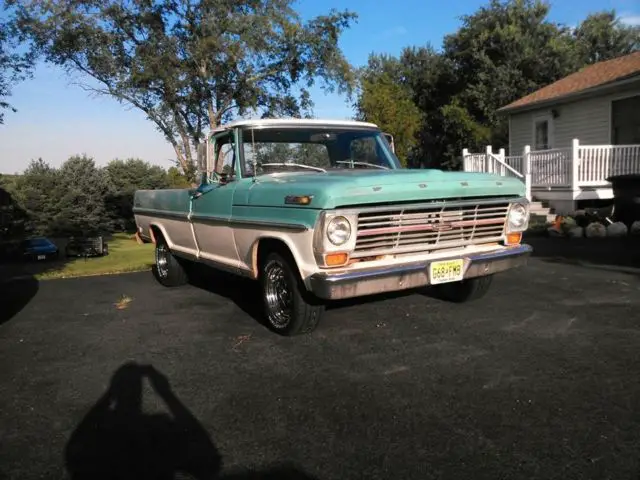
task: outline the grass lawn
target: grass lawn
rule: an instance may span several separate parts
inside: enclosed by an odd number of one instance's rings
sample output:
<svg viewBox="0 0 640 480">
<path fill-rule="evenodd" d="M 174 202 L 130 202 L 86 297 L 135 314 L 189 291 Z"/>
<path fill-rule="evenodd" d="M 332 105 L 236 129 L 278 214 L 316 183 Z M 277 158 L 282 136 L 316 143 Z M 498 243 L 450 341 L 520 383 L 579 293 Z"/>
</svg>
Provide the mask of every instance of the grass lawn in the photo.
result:
<svg viewBox="0 0 640 480">
<path fill-rule="evenodd" d="M 35 274 L 36 278 L 42 279 L 65 278 L 131 272 L 150 269 L 154 262 L 154 245 L 150 243 L 139 245 L 132 236 L 125 234 L 116 234 L 108 241 L 109 253 L 106 257 L 67 259 L 52 265 L 44 271 Z"/>
</svg>

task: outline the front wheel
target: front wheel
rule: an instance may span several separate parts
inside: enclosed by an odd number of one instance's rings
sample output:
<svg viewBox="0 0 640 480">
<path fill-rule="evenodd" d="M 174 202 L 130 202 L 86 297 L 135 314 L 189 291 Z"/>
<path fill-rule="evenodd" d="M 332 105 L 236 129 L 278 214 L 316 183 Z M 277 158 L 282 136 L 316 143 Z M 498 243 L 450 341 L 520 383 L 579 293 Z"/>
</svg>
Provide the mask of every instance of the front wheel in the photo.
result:
<svg viewBox="0 0 640 480">
<path fill-rule="evenodd" d="M 270 328 L 277 333 L 287 336 L 309 333 L 315 329 L 324 310 L 324 305 L 312 297 L 306 290 L 302 284 L 292 262 L 279 253 L 273 252 L 267 256 L 261 267 L 261 286 L 265 316 Z"/>
<path fill-rule="evenodd" d="M 493 276 L 474 277 L 457 282 L 448 283 L 435 286 L 435 291 L 438 297 L 444 300 L 456 303 L 461 303 L 473 301 L 484 297 L 489 290 L 493 280 Z"/>
<path fill-rule="evenodd" d="M 163 285 L 169 287 L 173 287 L 183 285 L 188 282 L 188 276 L 183 266 L 180 262 L 171 252 L 164 240 L 161 240 L 156 243 L 155 254 L 156 263 L 154 267 L 154 273 L 158 281 Z"/>
</svg>

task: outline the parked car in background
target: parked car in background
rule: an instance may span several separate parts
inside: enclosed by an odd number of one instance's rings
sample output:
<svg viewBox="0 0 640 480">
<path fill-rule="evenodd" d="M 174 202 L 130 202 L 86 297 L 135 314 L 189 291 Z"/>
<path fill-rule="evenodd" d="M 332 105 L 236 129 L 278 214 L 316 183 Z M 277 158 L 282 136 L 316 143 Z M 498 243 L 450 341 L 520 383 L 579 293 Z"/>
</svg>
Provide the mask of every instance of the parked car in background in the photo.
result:
<svg viewBox="0 0 640 480">
<path fill-rule="evenodd" d="M 38 261 L 58 259 L 59 255 L 59 248 L 51 241 L 45 237 L 35 237 L 24 240 L 21 245 L 22 258 L 27 261 L 31 261 L 33 260 Z"/>
<path fill-rule="evenodd" d="M 65 248 L 65 255 L 68 257 L 89 257 L 104 256 L 108 255 L 108 245 L 102 236 L 94 237 L 77 238 L 71 237 L 68 242 Z"/>
</svg>

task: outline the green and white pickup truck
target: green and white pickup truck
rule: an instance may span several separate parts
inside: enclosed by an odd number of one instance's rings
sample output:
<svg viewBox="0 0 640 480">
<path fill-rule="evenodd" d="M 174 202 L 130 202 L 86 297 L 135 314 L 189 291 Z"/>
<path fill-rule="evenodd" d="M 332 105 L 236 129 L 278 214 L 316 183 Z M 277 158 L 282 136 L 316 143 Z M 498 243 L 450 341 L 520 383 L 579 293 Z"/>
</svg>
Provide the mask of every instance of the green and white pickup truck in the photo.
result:
<svg viewBox="0 0 640 480">
<path fill-rule="evenodd" d="M 360 122 L 295 119 L 241 120 L 215 129 L 198 149 L 198 164 L 202 181 L 197 189 L 140 190 L 135 193 L 134 212 L 139 235 L 156 246 L 156 278 L 167 287 L 187 283 L 186 262 L 198 262 L 259 281 L 265 318 L 272 330 L 287 336 L 314 330 L 328 301 L 433 285 L 443 299 L 460 302 L 478 298 L 487 292 L 494 274 L 526 264 L 532 248 L 520 242 L 529 222 L 529 206 L 521 180 L 489 174 L 403 168 L 382 131 L 374 124 Z"/>
</svg>

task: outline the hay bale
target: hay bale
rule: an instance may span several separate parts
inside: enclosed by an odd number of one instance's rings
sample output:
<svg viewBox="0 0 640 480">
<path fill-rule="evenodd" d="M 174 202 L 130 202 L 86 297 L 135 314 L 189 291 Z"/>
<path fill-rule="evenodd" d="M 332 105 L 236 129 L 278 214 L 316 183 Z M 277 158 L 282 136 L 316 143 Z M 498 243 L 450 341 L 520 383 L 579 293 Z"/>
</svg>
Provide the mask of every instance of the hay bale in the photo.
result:
<svg viewBox="0 0 640 480">
<path fill-rule="evenodd" d="M 603 224 L 596 222 L 588 224 L 585 230 L 585 236 L 588 238 L 602 238 L 606 237 L 607 232 L 606 228 Z"/>
</svg>

